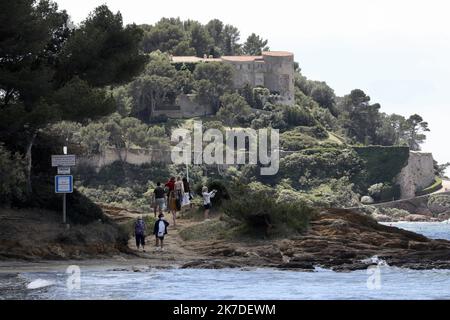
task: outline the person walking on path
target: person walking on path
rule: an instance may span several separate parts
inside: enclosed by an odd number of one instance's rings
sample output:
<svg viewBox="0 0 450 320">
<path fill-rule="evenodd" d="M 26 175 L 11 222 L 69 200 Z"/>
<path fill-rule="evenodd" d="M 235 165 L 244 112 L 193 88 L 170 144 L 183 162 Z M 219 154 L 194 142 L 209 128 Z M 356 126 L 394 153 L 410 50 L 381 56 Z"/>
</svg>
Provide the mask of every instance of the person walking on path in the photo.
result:
<svg viewBox="0 0 450 320">
<path fill-rule="evenodd" d="M 190 201 L 191 199 L 191 194 L 190 185 L 188 181 L 187 177 L 183 177 L 182 182 L 183 180 L 184 193 L 182 206 L 184 206 L 189 205 L 191 209 L 192 207 L 192 205 Z"/>
<path fill-rule="evenodd" d="M 184 185 L 182 180 L 181 177 L 178 176 L 174 186 L 176 201 L 176 205 L 177 211 L 180 211 L 181 209 L 182 204 L 184 195 Z"/>
<path fill-rule="evenodd" d="M 156 219 L 157 215 L 157 211 L 158 209 L 160 214 L 161 214 L 166 204 L 165 193 L 164 189 L 161 187 L 161 183 L 157 181 L 157 185 L 154 191 L 153 197 L 154 199 L 154 216 Z"/>
<path fill-rule="evenodd" d="M 154 233 L 156 240 L 156 250 L 159 250 L 164 251 L 164 244 L 163 246 L 164 236 L 168 233 L 167 230 L 168 225 L 169 227 L 169 222 L 167 222 L 164 218 L 164 214 L 160 213 L 158 217 L 159 219 L 155 222 L 154 229 L 153 233 Z M 159 246 L 160 243 L 160 248 Z"/>
<path fill-rule="evenodd" d="M 177 201 L 175 193 L 175 177 L 171 177 L 169 181 L 164 185 L 167 189 L 167 211 L 168 213 L 172 213 L 173 221 L 173 226 L 176 227 L 177 209 Z"/>
<path fill-rule="evenodd" d="M 141 245 L 144 253 L 145 251 L 145 231 L 146 227 L 142 217 L 140 216 L 135 223 L 135 232 L 136 246 L 138 251 L 139 251 L 140 247 Z"/>
<path fill-rule="evenodd" d="M 208 189 L 205 185 L 202 189 L 203 202 L 204 206 L 204 216 L 205 220 L 208 220 L 209 218 L 209 214 L 211 207 L 211 198 L 213 198 L 216 194 L 217 190 L 213 190 L 210 192 L 208 192 Z"/>
</svg>

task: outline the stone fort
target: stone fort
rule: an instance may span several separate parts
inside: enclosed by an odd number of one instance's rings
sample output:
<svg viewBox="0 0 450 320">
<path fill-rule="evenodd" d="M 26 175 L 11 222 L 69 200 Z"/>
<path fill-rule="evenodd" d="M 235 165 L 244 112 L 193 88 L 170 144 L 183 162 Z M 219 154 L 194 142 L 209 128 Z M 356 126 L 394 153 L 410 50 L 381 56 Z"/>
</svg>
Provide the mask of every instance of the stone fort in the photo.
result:
<svg viewBox="0 0 450 320">
<path fill-rule="evenodd" d="M 237 89 L 241 88 L 248 84 L 253 87 L 262 86 L 268 89 L 273 93 L 279 95 L 279 103 L 289 105 L 294 104 L 294 57 L 293 53 L 282 51 L 267 51 L 258 56 L 223 56 L 218 58 L 187 56 L 171 56 L 172 63 L 176 64 L 187 63 L 185 64 L 216 62 L 227 63 L 233 66 L 234 70 L 233 80 L 234 88 Z M 209 115 L 213 113 L 212 107 L 198 105 L 194 100 L 195 95 L 188 95 L 182 94 L 176 98 L 175 106 L 156 108 L 155 115 L 164 114 L 170 117 L 177 118 L 184 118 Z"/>
</svg>

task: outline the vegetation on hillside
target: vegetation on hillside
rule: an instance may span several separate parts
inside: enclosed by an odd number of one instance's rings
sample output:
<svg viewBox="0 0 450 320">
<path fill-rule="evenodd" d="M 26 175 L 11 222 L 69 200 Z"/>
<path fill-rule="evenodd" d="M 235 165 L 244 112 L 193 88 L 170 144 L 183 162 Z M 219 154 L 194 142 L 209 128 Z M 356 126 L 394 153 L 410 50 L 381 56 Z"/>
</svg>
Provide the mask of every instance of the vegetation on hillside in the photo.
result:
<svg viewBox="0 0 450 320">
<path fill-rule="evenodd" d="M 268 48 L 268 41 L 253 33 L 241 44 L 239 29 L 215 19 L 204 25 L 196 21 L 164 18 L 153 25 L 123 25 L 121 13 L 112 13 L 106 5 L 99 6 L 78 26 L 71 25 L 68 14 L 51 1 L 18 0 L 11 4 L 0 3 L 0 162 L 0 202 L 18 206 L 39 206 L 57 210 L 60 202 L 53 192 L 54 168 L 50 168 L 50 154 L 60 154 L 62 145 L 68 145 L 70 153 L 88 157 L 100 156 L 109 151 L 116 152 L 118 161 L 103 167 L 97 173 L 93 168 L 78 166 L 74 172 L 77 191 L 70 197 L 73 220 L 82 223 L 101 218 L 101 212 L 91 201 L 109 203 L 149 210 L 151 192 L 157 181 L 163 182 L 171 175 L 185 175 L 186 167 L 156 163 L 137 166 L 128 163 L 128 156 L 137 150 L 148 150 L 161 156 L 170 149 L 170 134 L 173 128 L 191 126 L 190 120 L 178 120 L 155 114 L 157 110 L 173 107 L 179 94 L 190 94 L 197 103 L 210 107 L 216 114 L 202 118 L 204 129 L 247 128 L 272 128 L 280 130 L 281 149 L 287 153 L 281 160 L 279 174 L 275 176 L 260 176 L 258 165 L 241 165 L 231 168 L 203 165 L 189 166 L 191 184 L 197 186 L 221 182 L 224 186 L 223 193 L 231 192 L 227 186 L 231 181 L 240 181 L 254 188 L 247 190 L 248 198 L 235 197 L 224 201 L 224 210 L 231 215 L 243 213 L 237 218 L 251 224 L 263 217 L 277 224 L 291 224 L 297 232 L 305 227 L 308 209 L 302 206 L 343 207 L 357 205 L 361 195 L 370 194 L 377 200 L 395 197 L 397 193 L 394 178 L 404 164 L 409 149 L 419 150 L 429 126 L 417 113 L 408 117 L 380 112 L 382 107 L 359 88 L 340 98 L 325 82 L 308 80 L 295 62 L 295 103 L 291 106 L 278 104 L 279 95 L 265 88 L 247 85 L 237 90 L 233 88 L 233 68 L 226 64 L 217 62 L 182 64 L 172 64 L 170 55 L 220 56 L 225 55 L 259 54 Z M 445 167 L 436 164 L 437 175 L 442 174 Z M 300 216 L 293 218 L 293 212 L 298 212 Z M 268 191 L 272 200 L 265 199 Z M 373 149 L 373 145 L 386 147 Z"/>
</svg>

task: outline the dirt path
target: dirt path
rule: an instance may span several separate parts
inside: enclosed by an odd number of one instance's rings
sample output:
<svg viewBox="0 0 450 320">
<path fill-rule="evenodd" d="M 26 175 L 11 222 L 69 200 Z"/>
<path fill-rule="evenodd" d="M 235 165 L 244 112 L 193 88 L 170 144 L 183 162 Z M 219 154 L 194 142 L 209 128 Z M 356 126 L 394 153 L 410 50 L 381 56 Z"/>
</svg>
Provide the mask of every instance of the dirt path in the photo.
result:
<svg viewBox="0 0 450 320">
<path fill-rule="evenodd" d="M 136 249 L 135 237 L 131 237 L 128 243 L 129 248 L 133 251 L 134 254 L 140 258 L 147 259 L 149 260 L 149 264 L 153 266 L 182 265 L 190 261 L 195 260 L 206 259 L 206 257 L 199 254 L 190 248 L 190 245 L 183 240 L 179 233 L 182 230 L 187 227 L 199 223 L 188 219 L 182 218 L 177 218 L 177 225 L 174 229 L 171 217 L 165 217 L 169 222 L 168 233 L 165 237 L 164 242 L 164 251 L 157 250 L 155 244 L 155 238 L 152 233 L 153 229 L 153 225 L 147 227 L 147 234 L 146 239 L 145 252 Z"/>
</svg>

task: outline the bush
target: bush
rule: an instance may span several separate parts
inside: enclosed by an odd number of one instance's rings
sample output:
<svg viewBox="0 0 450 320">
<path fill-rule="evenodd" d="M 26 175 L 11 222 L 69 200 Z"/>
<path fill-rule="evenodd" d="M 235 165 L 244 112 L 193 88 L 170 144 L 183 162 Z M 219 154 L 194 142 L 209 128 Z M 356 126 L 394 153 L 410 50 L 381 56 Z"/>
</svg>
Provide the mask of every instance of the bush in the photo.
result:
<svg viewBox="0 0 450 320">
<path fill-rule="evenodd" d="M 286 106 L 284 110 L 284 119 L 287 124 L 291 126 L 314 126 L 317 122 L 306 108 L 303 108 L 297 105 L 295 106 Z"/>
<path fill-rule="evenodd" d="M 261 190 L 253 190 L 247 187 L 239 187 L 234 191 L 232 199 L 224 203 L 224 211 L 226 215 L 243 223 L 243 231 L 253 235 L 262 236 L 269 236 L 278 235 L 285 236 L 293 234 L 300 234 L 306 230 L 310 219 L 314 210 L 308 207 L 301 201 L 285 202 L 277 202 L 273 191 Z"/>
<path fill-rule="evenodd" d="M 0 144 L 0 203 L 9 203 L 15 199 L 23 199 L 26 187 L 26 183 L 25 166 L 24 159 L 17 153 L 13 154 Z"/>
<path fill-rule="evenodd" d="M 355 147 L 353 148 L 358 155 L 364 162 L 365 172 L 355 179 L 357 183 L 362 189 L 367 188 L 371 185 L 382 182 L 392 183 L 394 179 L 400 172 L 402 168 L 406 165 L 409 158 L 409 147 L 400 147 L 396 146 L 392 147 L 380 146 L 370 146 L 368 147 Z"/>
<path fill-rule="evenodd" d="M 311 137 L 296 130 L 292 130 L 284 132 L 280 136 L 280 145 L 283 150 L 294 151 L 298 151 L 316 146 L 318 145 L 317 140 Z"/>
<path fill-rule="evenodd" d="M 54 179 L 41 177 L 33 179 L 33 192 L 27 199 L 27 201 L 14 202 L 13 205 L 19 208 L 41 208 L 59 212 L 62 214 L 62 195 L 54 193 Z M 97 220 L 106 221 L 110 221 L 108 217 L 104 215 L 102 209 L 88 198 L 76 189 L 74 189 L 73 193 L 66 195 L 67 203 L 67 221 L 72 224 L 81 224 L 85 225 Z"/>
<path fill-rule="evenodd" d="M 217 192 L 215 196 L 211 201 L 213 202 L 213 207 L 220 207 L 222 204 L 224 200 L 229 200 L 230 198 L 229 192 L 222 181 L 218 180 L 211 180 L 206 183 L 209 192 L 213 190 L 217 190 Z M 194 192 L 199 195 L 203 194 L 202 193 L 202 187 L 205 186 L 201 183 L 199 183 L 194 186 Z"/>
<path fill-rule="evenodd" d="M 317 186 L 331 179 L 338 179 L 342 177 L 347 177 L 352 178 L 362 170 L 362 163 L 355 152 L 351 149 L 347 148 L 331 147 L 328 148 L 318 147 L 316 148 L 307 149 L 288 155 L 280 160 L 280 165 L 279 174 L 277 175 L 278 179 L 289 178 L 291 179 L 295 188 L 309 188 Z"/>
</svg>

